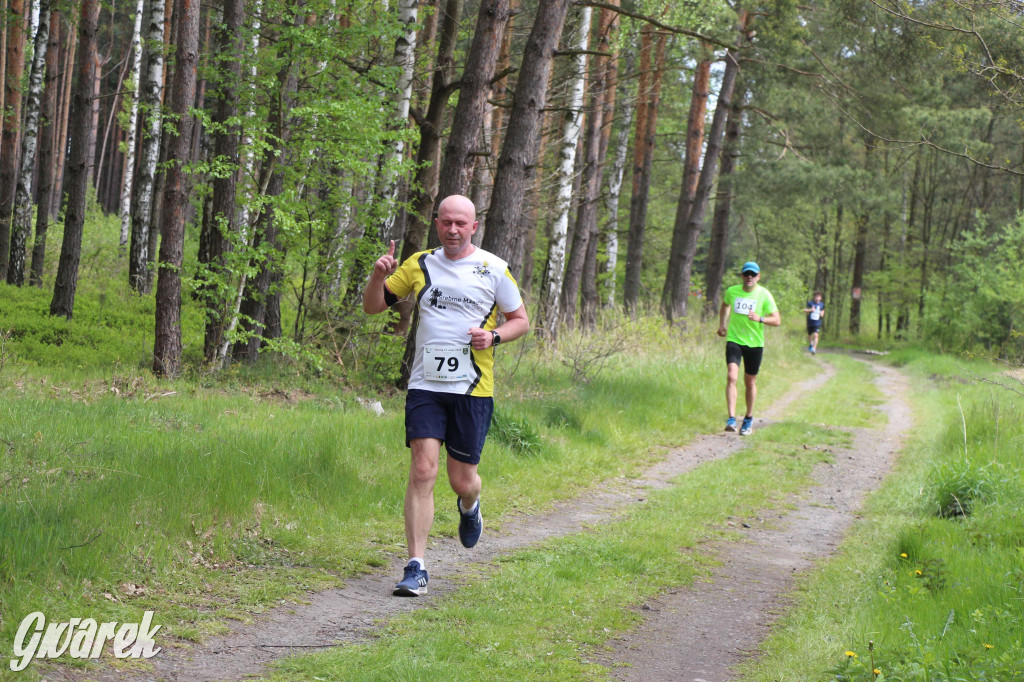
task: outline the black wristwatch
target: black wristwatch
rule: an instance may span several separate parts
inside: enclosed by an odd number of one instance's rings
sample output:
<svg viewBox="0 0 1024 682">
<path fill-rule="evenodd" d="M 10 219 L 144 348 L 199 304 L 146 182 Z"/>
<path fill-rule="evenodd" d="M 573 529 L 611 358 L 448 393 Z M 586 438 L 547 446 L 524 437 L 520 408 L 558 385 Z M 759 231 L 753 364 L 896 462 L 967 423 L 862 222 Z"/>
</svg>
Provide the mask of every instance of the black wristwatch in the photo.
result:
<svg viewBox="0 0 1024 682">
<path fill-rule="evenodd" d="M 491 329 L 492 339 L 492 346 L 496 346 L 501 342 L 501 338 L 499 334 L 495 331 Z"/>
</svg>

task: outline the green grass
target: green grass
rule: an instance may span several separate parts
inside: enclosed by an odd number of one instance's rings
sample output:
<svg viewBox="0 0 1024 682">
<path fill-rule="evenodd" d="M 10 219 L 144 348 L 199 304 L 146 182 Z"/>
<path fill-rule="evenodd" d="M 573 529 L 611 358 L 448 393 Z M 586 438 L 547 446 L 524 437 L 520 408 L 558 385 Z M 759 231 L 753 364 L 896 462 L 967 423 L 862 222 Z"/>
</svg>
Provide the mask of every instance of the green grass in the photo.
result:
<svg viewBox="0 0 1024 682">
<path fill-rule="evenodd" d="M 863 520 L 856 524 L 840 553 L 802 584 L 798 606 L 783 619 L 780 629 L 763 645 L 761 660 L 747 667 L 745 680 L 816 680 L 828 677 L 841 680 L 1007 680 L 1024 677 L 1024 550 L 1024 422 L 1020 400 L 1007 391 L 982 384 L 962 383 L 963 362 L 914 352 L 896 358 L 912 376 L 913 402 L 921 428 L 915 430 L 893 476 L 868 501 Z M 967 514 L 943 514 L 952 490 L 967 506 Z"/>
</svg>

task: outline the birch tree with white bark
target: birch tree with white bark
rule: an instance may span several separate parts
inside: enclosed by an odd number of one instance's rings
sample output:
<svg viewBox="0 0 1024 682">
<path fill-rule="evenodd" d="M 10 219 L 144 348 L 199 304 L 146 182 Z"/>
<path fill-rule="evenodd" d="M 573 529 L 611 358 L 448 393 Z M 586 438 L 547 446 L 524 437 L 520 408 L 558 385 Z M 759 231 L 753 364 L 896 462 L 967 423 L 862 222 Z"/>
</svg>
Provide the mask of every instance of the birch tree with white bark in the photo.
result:
<svg viewBox="0 0 1024 682">
<path fill-rule="evenodd" d="M 141 102 L 141 110 L 145 118 L 145 133 L 131 205 L 131 239 L 129 261 L 129 285 L 140 293 L 148 293 L 149 281 L 148 272 L 149 250 L 149 240 L 153 210 L 155 175 L 161 144 L 161 90 L 163 82 L 164 62 L 163 48 L 165 0 L 151 0 L 147 39 L 147 76 Z"/>
<path fill-rule="evenodd" d="M 570 86 L 570 95 L 566 106 L 559 149 L 559 163 L 555 174 L 556 198 L 554 209 L 555 217 L 551 229 L 547 262 L 540 306 L 539 325 L 549 339 L 556 336 L 559 316 L 559 304 L 564 276 L 569 218 L 572 205 L 576 151 L 583 125 L 583 104 L 591 22 L 592 8 L 584 5 L 579 11 L 579 23 L 577 35 L 571 49 L 577 50 L 573 62 L 573 74 Z"/>
<path fill-rule="evenodd" d="M 141 29 L 145 0 L 137 0 L 131 49 L 133 62 L 131 80 L 133 88 L 125 136 L 125 156 L 124 179 L 121 187 L 119 210 L 121 225 L 119 244 L 122 248 L 127 245 L 131 222 L 131 199 L 136 157 L 136 143 L 138 128 L 138 117 L 141 89 L 142 45 L 141 40 Z"/>
<path fill-rule="evenodd" d="M 15 196 L 15 209 L 12 227 L 10 256 L 7 280 L 8 284 L 22 286 L 24 282 L 27 244 L 32 227 L 32 185 L 40 123 L 41 97 L 45 72 L 45 61 L 49 38 L 50 13 L 47 0 L 39 0 L 37 10 L 39 19 L 34 41 L 34 54 L 30 72 L 21 147 L 21 160 Z"/>
</svg>

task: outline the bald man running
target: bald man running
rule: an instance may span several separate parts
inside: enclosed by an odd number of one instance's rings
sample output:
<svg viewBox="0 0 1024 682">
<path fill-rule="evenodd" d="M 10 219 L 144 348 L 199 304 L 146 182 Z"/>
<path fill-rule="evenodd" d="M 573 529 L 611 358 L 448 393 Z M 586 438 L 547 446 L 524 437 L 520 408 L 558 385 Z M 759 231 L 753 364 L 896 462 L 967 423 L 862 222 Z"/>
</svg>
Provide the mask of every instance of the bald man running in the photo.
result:
<svg viewBox="0 0 1024 682">
<path fill-rule="evenodd" d="M 480 505 L 481 480 L 477 470 L 493 411 L 493 378 L 494 346 L 523 336 L 529 329 L 529 322 L 519 289 L 505 261 L 473 245 L 470 239 L 479 227 L 471 199 L 453 194 L 441 202 L 435 224 L 442 247 L 416 253 L 398 267 L 393 240 L 387 253 L 377 260 L 364 292 L 363 307 L 368 314 L 378 314 L 413 293 L 420 313 L 406 404 L 406 442 L 411 451 L 411 467 L 405 498 L 405 529 L 410 559 L 393 593 L 399 596 L 418 596 L 427 592 L 426 545 L 434 514 L 433 490 L 438 472 L 441 444 L 446 445 L 448 480 L 457 497 L 460 542 L 467 548 L 475 546 L 482 532 Z M 506 320 L 498 325 L 499 310 Z"/>
</svg>

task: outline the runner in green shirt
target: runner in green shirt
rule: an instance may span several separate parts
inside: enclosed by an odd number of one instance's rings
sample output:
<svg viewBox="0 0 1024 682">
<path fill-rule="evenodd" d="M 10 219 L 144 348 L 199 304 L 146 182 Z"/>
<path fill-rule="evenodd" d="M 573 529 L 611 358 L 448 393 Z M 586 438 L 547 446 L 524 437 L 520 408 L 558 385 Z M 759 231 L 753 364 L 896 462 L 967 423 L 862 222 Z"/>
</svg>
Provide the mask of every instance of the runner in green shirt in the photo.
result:
<svg viewBox="0 0 1024 682">
<path fill-rule="evenodd" d="M 739 431 L 740 435 L 749 435 L 752 431 L 753 409 L 756 398 L 756 380 L 763 354 L 765 324 L 778 327 L 781 323 L 781 317 L 775 302 L 769 291 L 759 285 L 760 269 L 756 262 L 748 261 L 741 268 L 743 284 L 733 286 L 726 290 L 720 310 L 720 324 L 717 334 L 726 339 L 727 383 L 726 392 L 728 415 L 725 431 L 736 432 L 735 410 L 737 398 L 737 384 L 740 361 L 744 366 L 746 413 Z"/>
</svg>

